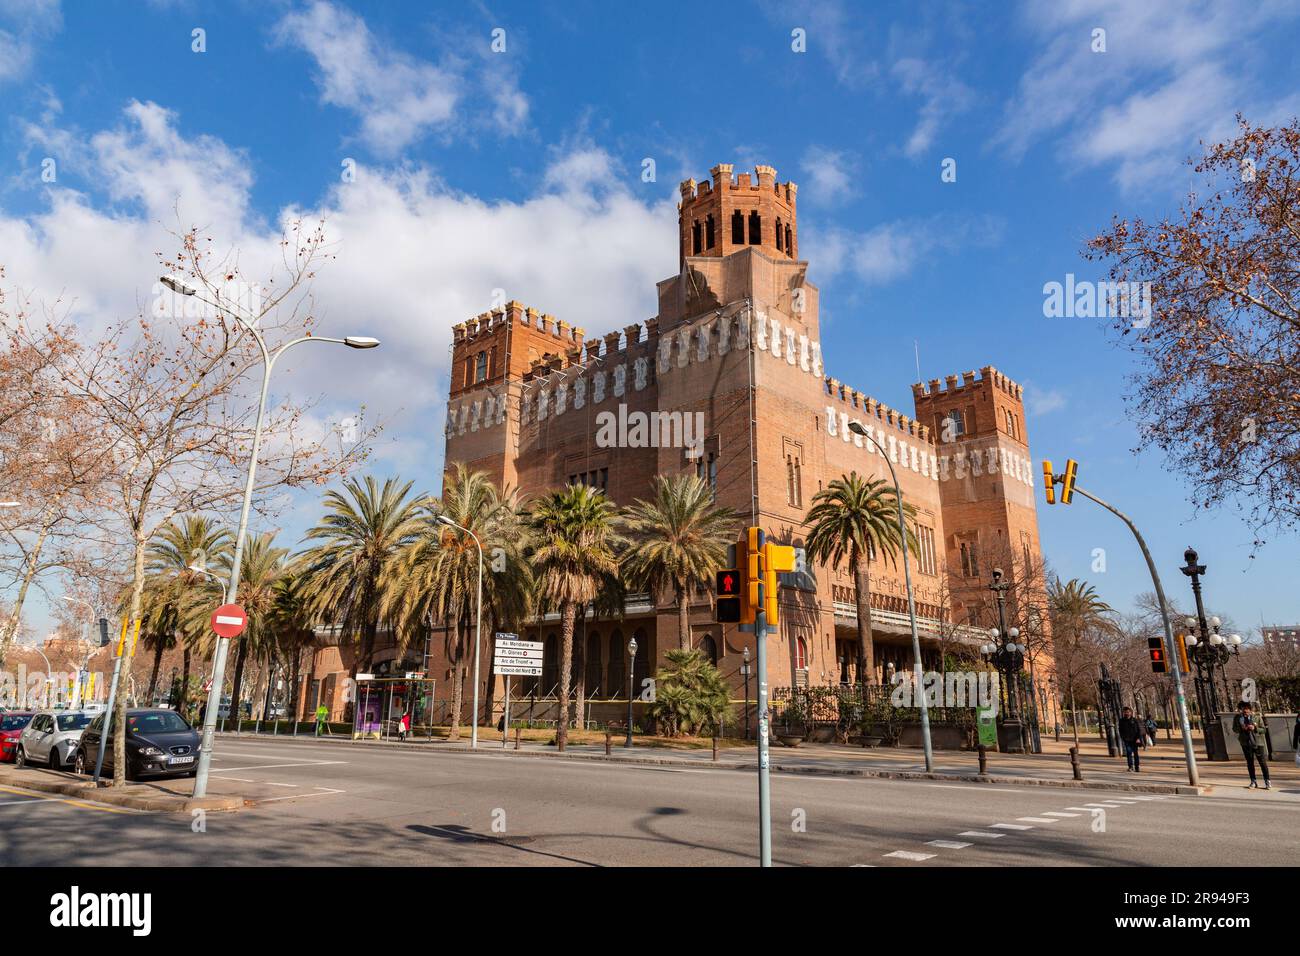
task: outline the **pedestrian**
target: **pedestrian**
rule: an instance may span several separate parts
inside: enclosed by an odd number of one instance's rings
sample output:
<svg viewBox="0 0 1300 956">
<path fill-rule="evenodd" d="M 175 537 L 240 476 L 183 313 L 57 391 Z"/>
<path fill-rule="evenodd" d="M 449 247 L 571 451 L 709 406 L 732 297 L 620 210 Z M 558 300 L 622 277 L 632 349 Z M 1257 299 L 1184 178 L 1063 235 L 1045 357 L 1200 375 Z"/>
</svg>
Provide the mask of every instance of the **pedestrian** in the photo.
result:
<svg viewBox="0 0 1300 956">
<path fill-rule="evenodd" d="M 1264 780 L 1263 789 L 1271 789 L 1265 749 L 1260 740 L 1258 727 L 1251 703 L 1242 700 L 1233 721 L 1233 730 L 1236 734 L 1246 759 L 1250 781 L 1246 788 L 1258 788 L 1255 765 L 1258 761 Z"/>
<path fill-rule="evenodd" d="M 1295 761 L 1298 767 L 1300 767 L 1300 713 L 1297 716 L 1292 735 L 1292 748 L 1295 752 Z"/>
<path fill-rule="evenodd" d="M 1119 725 L 1119 735 L 1124 748 L 1128 772 L 1140 772 L 1140 763 L 1138 749 L 1144 733 L 1142 725 L 1138 719 L 1134 717 L 1131 708 L 1125 706 Z"/>
<path fill-rule="evenodd" d="M 410 728 L 410 717 L 409 712 L 404 712 L 399 721 L 398 729 L 400 742 L 405 740 Z"/>
<path fill-rule="evenodd" d="M 326 720 L 328 716 L 328 710 L 326 706 L 322 704 L 318 706 L 315 714 L 316 718 L 316 725 L 315 732 L 316 736 L 320 736 L 323 729 L 328 733 L 328 729 L 326 726 Z"/>
<path fill-rule="evenodd" d="M 1146 721 L 1147 746 L 1154 746 L 1156 742 L 1158 727 L 1153 715 L 1148 714 Z"/>
</svg>

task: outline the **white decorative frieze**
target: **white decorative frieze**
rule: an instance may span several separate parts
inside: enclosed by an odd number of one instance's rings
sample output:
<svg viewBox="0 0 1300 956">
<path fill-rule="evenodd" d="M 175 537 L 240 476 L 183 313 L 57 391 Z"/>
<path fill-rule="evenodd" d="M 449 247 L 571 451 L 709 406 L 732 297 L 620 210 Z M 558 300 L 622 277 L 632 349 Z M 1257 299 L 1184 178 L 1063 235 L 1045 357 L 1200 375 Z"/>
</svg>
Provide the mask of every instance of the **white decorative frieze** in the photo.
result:
<svg viewBox="0 0 1300 956">
<path fill-rule="evenodd" d="M 649 364 L 647 359 L 643 356 L 636 358 L 634 365 L 634 387 L 636 391 L 641 391 L 646 387 L 648 380 L 648 370 Z"/>
<path fill-rule="evenodd" d="M 781 358 L 782 337 L 782 333 L 781 323 L 774 316 L 769 319 L 770 325 L 770 351 L 772 356 L 777 359 Z"/>
<path fill-rule="evenodd" d="M 540 391 L 538 398 L 537 414 L 537 418 L 539 422 L 546 418 L 548 411 L 550 392 L 549 388 L 543 387 Z"/>
<path fill-rule="evenodd" d="M 690 347 L 691 329 L 687 327 L 680 330 L 678 334 L 678 352 L 677 365 L 679 368 L 684 367 L 688 364 L 690 356 Z"/>
<path fill-rule="evenodd" d="M 613 393 L 615 397 L 620 397 L 625 394 L 626 364 L 621 364 L 615 367 L 613 375 Z"/>
<path fill-rule="evenodd" d="M 567 383 L 561 382 L 557 387 L 555 393 L 555 413 L 557 416 L 562 414 L 566 411 L 567 407 L 568 387 Z"/>
<path fill-rule="evenodd" d="M 709 349 L 712 323 L 702 323 L 698 329 L 697 336 L 697 353 L 696 358 L 700 363 L 709 360 Z"/>
<path fill-rule="evenodd" d="M 751 346 L 759 351 L 767 351 L 767 335 L 768 331 L 767 318 L 766 313 L 758 312 L 752 325 L 753 338 L 752 336 Z"/>
<path fill-rule="evenodd" d="M 585 404 L 586 396 L 586 379 L 581 377 L 574 382 L 574 406 L 575 410 L 583 408 Z"/>
<path fill-rule="evenodd" d="M 605 395 L 605 389 L 606 375 L 605 371 L 601 370 L 596 372 L 593 378 L 593 396 L 592 400 L 594 404 L 598 404 L 604 401 Z"/>
<path fill-rule="evenodd" d="M 798 357 L 796 353 L 796 333 L 793 328 L 787 327 L 785 331 L 786 338 L 785 343 L 786 360 L 789 365 L 794 366 L 798 361 Z"/>
<path fill-rule="evenodd" d="M 472 403 L 470 431 L 477 432 L 480 426 L 482 411 L 482 403 L 479 399 Z"/>
<path fill-rule="evenodd" d="M 659 374 L 664 374 L 669 371 L 671 360 L 671 356 L 672 340 L 671 336 L 663 336 L 660 340 L 657 352 L 657 366 Z"/>
</svg>

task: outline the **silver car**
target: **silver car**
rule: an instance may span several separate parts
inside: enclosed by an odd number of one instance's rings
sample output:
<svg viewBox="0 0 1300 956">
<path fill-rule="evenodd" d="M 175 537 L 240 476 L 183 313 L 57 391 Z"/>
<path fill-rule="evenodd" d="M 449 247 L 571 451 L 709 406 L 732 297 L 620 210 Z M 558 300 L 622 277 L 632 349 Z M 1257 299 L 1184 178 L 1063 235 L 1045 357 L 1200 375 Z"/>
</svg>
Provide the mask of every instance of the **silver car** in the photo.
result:
<svg viewBox="0 0 1300 956">
<path fill-rule="evenodd" d="M 50 710 L 38 712 L 21 734 L 15 755 L 15 765 L 20 768 L 30 764 L 44 764 L 53 769 L 63 769 L 73 762 L 82 732 L 94 715 L 83 711 L 58 711 Z"/>
</svg>

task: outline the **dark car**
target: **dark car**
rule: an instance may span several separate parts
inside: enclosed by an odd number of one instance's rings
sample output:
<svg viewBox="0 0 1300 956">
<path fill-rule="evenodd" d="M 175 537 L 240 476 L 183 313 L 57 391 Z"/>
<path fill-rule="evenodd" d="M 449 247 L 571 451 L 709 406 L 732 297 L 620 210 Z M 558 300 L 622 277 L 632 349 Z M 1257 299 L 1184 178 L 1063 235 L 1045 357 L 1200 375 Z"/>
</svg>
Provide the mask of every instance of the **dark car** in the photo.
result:
<svg viewBox="0 0 1300 956">
<path fill-rule="evenodd" d="M 126 739 L 127 779 L 136 779 L 175 776 L 194 776 L 201 742 L 201 736 L 175 711 L 164 709 L 133 709 L 126 712 L 127 735 Z M 107 714 L 98 714 L 83 732 L 77 749 L 74 765 L 77 773 L 93 773 Z M 113 767 L 113 737 L 116 731 L 111 728 L 105 746 L 102 774 L 111 774 Z"/>
<path fill-rule="evenodd" d="M 34 716 L 35 711 L 9 711 L 0 716 L 0 762 L 14 762 L 20 736 Z"/>
</svg>

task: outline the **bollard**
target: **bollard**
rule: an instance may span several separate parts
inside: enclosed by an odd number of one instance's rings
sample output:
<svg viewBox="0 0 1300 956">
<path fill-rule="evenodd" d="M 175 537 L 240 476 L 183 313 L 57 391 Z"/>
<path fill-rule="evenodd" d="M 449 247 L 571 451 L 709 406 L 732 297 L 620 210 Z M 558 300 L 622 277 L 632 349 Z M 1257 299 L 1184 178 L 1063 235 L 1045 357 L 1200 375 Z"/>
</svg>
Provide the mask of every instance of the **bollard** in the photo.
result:
<svg viewBox="0 0 1300 956">
<path fill-rule="evenodd" d="M 521 728 L 517 725 L 515 728 L 515 744 L 514 748 L 517 752 L 520 748 L 521 732 Z"/>
<path fill-rule="evenodd" d="M 712 761 L 717 762 L 719 758 L 719 739 L 716 733 L 714 734 L 712 742 Z"/>
<path fill-rule="evenodd" d="M 980 744 L 977 749 L 978 753 L 979 771 L 980 775 L 987 775 L 987 749 L 986 745 Z"/>
<path fill-rule="evenodd" d="M 1078 781 L 1082 780 L 1081 768 L 1079 762 L 1078 748 L 1071 746 L 1069 750 L 1072 771 L 1074 780 Z"/>
<path fill-rule="evenodd" d="M 612 752 L 612 735 L 608 726 L 605 730 L 605 755 L 609 756 Z"/>
</svg>

